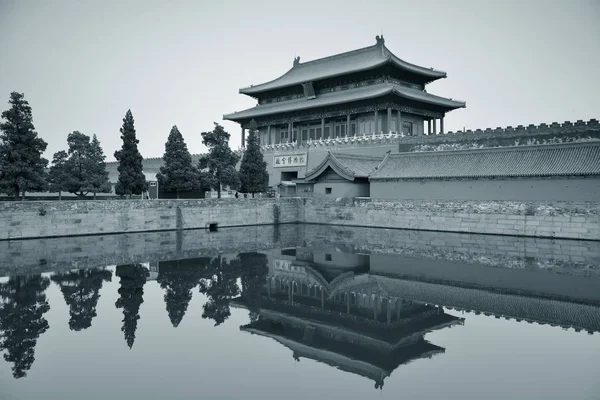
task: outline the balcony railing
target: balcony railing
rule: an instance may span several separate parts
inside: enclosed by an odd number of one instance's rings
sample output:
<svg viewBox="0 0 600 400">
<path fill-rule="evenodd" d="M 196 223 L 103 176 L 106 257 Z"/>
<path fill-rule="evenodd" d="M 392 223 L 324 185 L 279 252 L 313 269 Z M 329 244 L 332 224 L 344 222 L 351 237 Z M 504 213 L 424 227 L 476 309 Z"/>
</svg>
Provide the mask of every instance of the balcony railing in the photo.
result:
<svg viewBox="0 0 600 400">
<path fill-rule="evenodd" d="M 351 136 L 347 136 L 335 138 L 319 139 L 314 140 L 310 139 L 306 141 L 298 143 L 298 141 L 289 142 L 285 143 L 271 144 L 261 146 L 262 150 L 266 151 L 277 150 L 301 149 L 311 147 L 323 147 L 331 145 L 356 144 L 363 143 L 369 143 L 394 139 L 401 137 L 405 137 L 404 133 L 399 134 L 393 130 L 387 133 L 382 132 L 378 133 L 373 133 L 369 135 Z"/>
</svg>

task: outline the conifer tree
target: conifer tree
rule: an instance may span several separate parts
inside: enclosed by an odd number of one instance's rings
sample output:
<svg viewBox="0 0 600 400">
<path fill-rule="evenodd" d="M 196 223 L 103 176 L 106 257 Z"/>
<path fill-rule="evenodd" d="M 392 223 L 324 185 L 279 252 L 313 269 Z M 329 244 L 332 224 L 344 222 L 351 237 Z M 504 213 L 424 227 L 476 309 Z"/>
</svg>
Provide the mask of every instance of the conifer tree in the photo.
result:
<svg viewBox="0 0 600 400">
<path fill-rule="evenodd" d="M 68 170 L 68 155 L 66 151 L 62 150 L 54 154 L 52 164 L 49 171 L 48 178 L 50 192 L 59 192 L 59 201 L 62 200 L 62 192 L 69 189 L 68 183 L 70 178 L 70 174 Z"/>
<path fill-rule="evenodd" d="M 148 184 L 143 173 L 143 166 L 142 164 L 143 158 L 138 149 L 137 145 L 139 141 L 136 137 L 133 115 L 129 109 L 124 119 L 122 128 L 120 130 L 123 143 L 121 150 L 116 151 L 114 155 L 119 164 L 118 168 L 119 176 L 115 189 L 116 195 L 129 195 L 129 199 L 134 194 L 139 195 L 148 189 Z"/>
<path fill-rule="evenodd" d="M 240 167 L 239 176 L 241 187 L 241 191 L 245 193 L 252 193 L 252 197 L 256 193 L 266 192 L 268 187 L 268 182 L 269 178 L 267 170 L 267 164 L 264 160 L 263 155 L 260 149 L 260 144 L 257 126 L 255 121 L 252 119 L 248 127 L 249 133 L 246 149 L 242 158 Z"/>
<path fill-rule="evenodd" d="M 17 199 L 21 194 L 23 200 L 26 191 L 44 191 L 47 186 L 45 169 L 48 163 L 46 159 L 42 157 L 42 153 L 46 150 L 47 144 L 43 139 L 39 138 L 33 124 L 32 111 L 28 103 L 24 98 L 24 94 L 12 92 L 9 101 L 11 108 L 1 113 L 3 121 L 0 125 L 0 191 Z"/>
<path fill-rule="evenodd" d="M 68 147 L 68 153 L 63 151 L 55 154 L 51 170 L 52 176 L 48 177 L 51 185 L 51 189 L 55 191 L 60 191 L 64 190 L 82 197 L 86 196 L 89 192 L 93 192 L 95 197 L 98 192 L 110 192 L 111 188 L 108 179 L 108 174 L 104 160 L 105 157 L 95 134 L 92 141 L 90 137 L 78 131 L 74 131 L 68 135 L 67 139 Z"/>
<path fill-rule="evenodd" d="M 209 148 L 208 154 L 202 156 L 199 161 L 199 168 L 202 172 L 202 176 L 210 187 L 218 191 L 218 198 L 221 198 L 221 190 L 223 186 L 228 186 L 236 189 L 239 185 L 239 178 L 235 167 L 240 157 L 232 151 L 229 146 L 229 142 L 230 134 L 224 130 L 222 126 L 215 122 L 215 128 L 211 131 L 201 133 L 203 140 L 203 144 Z"/>
<path fill-rule="evenodd" d="M 165 152 L 163 156 L 164 165 L 160 167 L 160 171 L 157 176 L 159 187 L 166 192 L 175 192 L 178 200 L 181 192 L 188 192 L 193 190 L 199 188 L 199 180 L 198 171 L 192 163 L 192 157 L 177 126 L 173 126 L 171 130 L 167 141 L 165 145 Z"/>
<path fill-rule="evenodd" d="M 85 188 L 94 194 L 94 200 L 97 193 L 111 193 L 111 185 L 109 181 L 108 174 L 105 161 L 106 157 L 96 135 L 94 134 L 90 143 L 88 156 L 90 160 L 90 172 L 88 181 L 86 183 Z"/>
</svg>

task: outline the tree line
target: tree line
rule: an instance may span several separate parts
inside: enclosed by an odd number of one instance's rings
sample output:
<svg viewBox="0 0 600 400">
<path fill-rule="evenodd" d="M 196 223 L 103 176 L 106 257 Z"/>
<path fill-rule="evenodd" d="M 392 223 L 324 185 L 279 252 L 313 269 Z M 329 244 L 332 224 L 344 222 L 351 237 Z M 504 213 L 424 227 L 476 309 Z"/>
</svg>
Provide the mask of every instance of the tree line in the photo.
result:
<svg viewBox="0 0 600 400">
<path fill-rule="evenodd" d="M 63 191 L 85 198 L 89 194 L 108 193 L 112 190 L 106 165 L 106 157 L 96 135 L 89 136 L 79 131 L 73 131 L 67 135 L 67 149 L 55 153 L 51 163 L 42 156 L 48 145 L 36 132 L 33 122 L 32 109 L 22 93 L 12 92 L 9 100 L 10 108 L 1 114 L 0 133 L 0 192 L 17 199 L 24 200 L 26 192 L 57 192 L 61 200 Z M 256 122 L 252 120 L 249 125 L 249 136 L 242 158 L 229 147 L 230 134 L 216 122 L 212 131 L 202 132 L 202 143 L 208 148 L 208 152 L 200 157 L 199 162 L 195 165 L 182 135 L 176 125 L 172 127 L 165 145 L 162 165 L 157 176 L 159 188 L 164 192 L 176 194 L 177 199 L 184 192 L 216 190 L 220 199 L 222 188 L 226 186 L 231 189 L 253 194 L 267 191 L 268 181 L 267 165 L 261 152 Z M 139 151 L 133 115 L 128 109 L 120 129 L 122 145 L 120 150 L 115 151 L 114 156 L 118 163 L 118 179 L 115 185 L 115 195 L 132 197 L 147 192 L 149 184 L 143 172 L 143 158 Z M 239 171 L 235 167 L 241 161 Z"/>
</svg>

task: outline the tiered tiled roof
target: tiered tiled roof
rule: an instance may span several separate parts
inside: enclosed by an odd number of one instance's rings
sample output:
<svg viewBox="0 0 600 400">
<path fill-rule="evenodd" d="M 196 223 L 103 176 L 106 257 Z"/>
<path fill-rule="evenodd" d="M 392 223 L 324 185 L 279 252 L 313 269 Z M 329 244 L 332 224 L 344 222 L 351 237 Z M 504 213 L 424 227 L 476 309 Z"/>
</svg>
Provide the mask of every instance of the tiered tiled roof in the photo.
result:
<svg viewBox="0 0 600 400">
<path fill-rule="evenodd" d="M 369 176 L 369 180 L 390 179 L 425 179 L 450 178 L 529 177 L 564 176 L 579 176 L 600 175 L 600 143 L 584 143 L 549 145 L 526 146 L 431 152 L 389 154 L 378 169 Z"/>
<path fill-rule="evenodd" d="M 381 163 L 384 157 L 367 156 L 338 153 L 329 153 L 320 164 L 312 170 L 307 173 L 304 179 L 306 181 L 313 180 L 323 173 L 327 168 L 331 168 L 338 174 L 344 178 L 352 181 L 356 178 L 367 178 Z"/>
<path fill-rule="evenodd" d="M 269 82 L 240 89 L 239 93 L 251 95 L 266 91 L 300 84 L 305 82 L 318 80 L 371 69 L 382 66 L 388 63 L 402 70 L 422 77 L 425 82 L 430 82 L 448 76 L 445 72 L 424 67 L 409 63 L 397 57 L 385 45 L 383 39 L 378 37 L 375 45 L 307 62 L 295 64 L 290 70 L 280 77 Z"/>
<path fill-rule="evenodd" d="M 424 91 L 407 87 L 390 82 L 386 82 L 378 84 L 322 94 L 315 98 L 310 100 L 303 98 L 298 98 L 290 100 L 272 103 L 262 104 L 249 109 L 229 114 L 222 116 L 227 120 L 234 120 L 258 117 L 287 112 L 322 107 L 375 98 L 390 94 L 394 94 L 406 99 L 427 103 L 444 108 L 448 111 L 466 106 L 465 102 L 450 99 L 430 94 Z"/>
</svg>

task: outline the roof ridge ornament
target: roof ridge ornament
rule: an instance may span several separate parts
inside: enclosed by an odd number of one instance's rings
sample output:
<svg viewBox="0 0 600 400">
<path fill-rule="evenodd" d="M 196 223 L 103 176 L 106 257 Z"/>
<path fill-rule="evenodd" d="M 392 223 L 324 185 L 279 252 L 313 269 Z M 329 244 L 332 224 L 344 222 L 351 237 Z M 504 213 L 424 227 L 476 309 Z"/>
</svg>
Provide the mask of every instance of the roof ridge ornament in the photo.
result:
<svg viewBox="0 0 600 400">
<path fill-rule="evenodd" d="M 383 35 L 379 36 L 378 34 L 376 37 L 376 44 L 382 46 L 384 45 L 385 41 Z"/>
<path fill-rule="evenodd" d="M 293 65 L 295 67 L 299 65 L 300 63 L 300 56 L 298 56 L 294 58 Z"/>
</svg>

